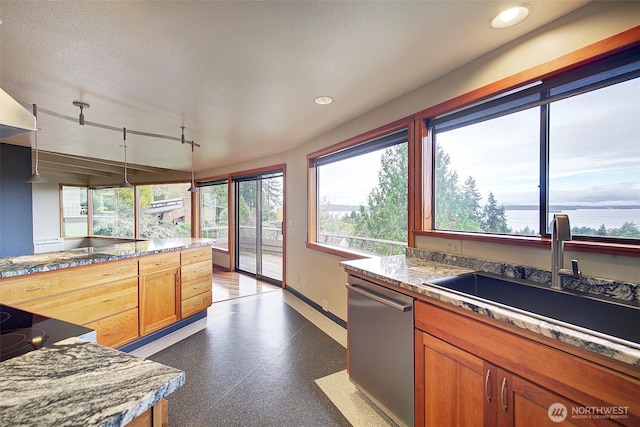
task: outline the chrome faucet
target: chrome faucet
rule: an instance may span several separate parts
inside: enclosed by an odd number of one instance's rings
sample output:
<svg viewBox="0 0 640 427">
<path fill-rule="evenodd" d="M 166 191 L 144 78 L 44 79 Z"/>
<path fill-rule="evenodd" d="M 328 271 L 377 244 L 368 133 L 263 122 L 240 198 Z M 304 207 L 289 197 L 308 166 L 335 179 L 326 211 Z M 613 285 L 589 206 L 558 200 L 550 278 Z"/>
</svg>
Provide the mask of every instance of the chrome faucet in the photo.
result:
<svg viewBox="0 0 640 427">
<path fill-rule="evenodd" d="M 572 260 L 572 270 L 563 269 L 564 255 L 564 241 L 568 241 L 572 240 L 571 228 L 568 215 L 564 214 L 554 214 L 552 226 L 552 239 L 551 243 L 552 263 L 552 280 L 551 287 L 555 289 L 562 289 L 562 276 L 566 275 L 576 278 L 582 277 L 579 269 L 577 260 Z"/>
</svg>

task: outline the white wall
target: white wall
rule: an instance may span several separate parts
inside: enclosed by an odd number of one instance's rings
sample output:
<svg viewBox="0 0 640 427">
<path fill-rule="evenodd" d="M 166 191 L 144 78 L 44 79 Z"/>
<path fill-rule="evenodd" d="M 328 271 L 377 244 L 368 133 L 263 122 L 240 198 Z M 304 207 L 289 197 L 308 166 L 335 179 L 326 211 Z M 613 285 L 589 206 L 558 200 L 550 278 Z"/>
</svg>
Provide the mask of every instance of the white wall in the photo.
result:
<svg viewBox="0 0 640 427">
<path fill-rule="evenodd" d="M 346 275 L 339 265 L 341 258 L 305 248 L 307 226 L 306 155 L 321 148 L 329 146 L 419 111 L 459 95 L 530 68 L 636 26 L 640 15 L 640 2 L 598 2 L 589 4 L 573 13 L 502 48 L 477 59 L 454 71 L 333 130 L 284 153 L 235 165 L 229 165 L 199 173 L 198 177 L 211 176 L 283 163 L 287 165 L 286 178 L 287 220 L 293 220 L 293 225 L 287 227 L 287 284 L 321 305 L 323 299 L 328 302 L 330 312 L 346 321 L 346 291 L 344 287 Z M 461 246 L 463 255 L 550 268 L 550 256 L 549 251 L 464 241 Z M 573 256 L 581 260 L 580 266 L 585 274 L 640 283 L 640 274 L 636 259 L 592 254 L 567 254 L 567 258 Z M 51 222 L 57 211 L 57 187 L 55 204 L 44 186 L 42 191 L 34 192 L 34 238 L 51 237 Z M 416 241 L 419 248 L 443 251 L 443 240 L 420 237 Z M 431 41 L 425 40 L 425 47 Z"/>
</svg>

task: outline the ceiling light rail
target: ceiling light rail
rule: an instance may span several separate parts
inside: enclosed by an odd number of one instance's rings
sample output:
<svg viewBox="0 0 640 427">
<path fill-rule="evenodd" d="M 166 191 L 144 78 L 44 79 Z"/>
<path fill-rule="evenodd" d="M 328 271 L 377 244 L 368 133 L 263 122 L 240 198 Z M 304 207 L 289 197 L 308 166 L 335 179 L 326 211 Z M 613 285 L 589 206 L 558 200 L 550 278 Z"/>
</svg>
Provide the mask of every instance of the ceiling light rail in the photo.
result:
<svg viewBox="0 0 640 427">
<path fill-rule="evenodd" d="M 55 117 L 67 120 L 81 124 L 118 132 L 121 133 L 123 128 L 84 120 L 83 108 L 89 108 L 89 104 L 74 100 L 73 105 L 81 108 L 80 117 L 73 117 L 50 110 L 38 107 L 38 111 L 49 115 Z M 142 136 L 163 139 L 185 143 L 192 145 L 194 147 L 200 147 L 200 144 L 196 143 L 193 141 L 187 140 L 182 137 L 174 137 L 172 136 L 135 130 L 127 128 L 127 133 Z"/>
</svg>

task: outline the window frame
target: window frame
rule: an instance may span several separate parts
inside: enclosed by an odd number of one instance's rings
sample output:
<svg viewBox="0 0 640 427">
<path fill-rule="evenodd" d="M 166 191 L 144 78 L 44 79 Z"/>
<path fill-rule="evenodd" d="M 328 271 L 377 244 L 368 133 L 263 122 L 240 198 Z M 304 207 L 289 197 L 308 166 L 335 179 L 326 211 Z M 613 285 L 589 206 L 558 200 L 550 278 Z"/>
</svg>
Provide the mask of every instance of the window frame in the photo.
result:
<svg viewBox="0 0 640 427">
<path fill-rule="evenodd" d="M 59 184 L 59 201 L 60 223 L 60 234 L 61 238 L 70 240 L 79 239 L 83 239 L 89 236 L 90 226 L 92 218 L 92 203 L 91 196 L 88 186 L 83 185 Z M 65 236 L 65 224 L 64 217 L 65 219 L 64 200 L 64 187 L 81 188 L 86 190 L 87 198 L 87 221 L 86 226 L 85 235 L 81 236 Z"/>
<path fill-rule="evenodd" d="M 640 27 L 636 27 L 550 61 L 459 96 L 421 111 L 415 115 L 416 127 L 420 129 L 420 136 L 422 140 L 422 149 L 426 153 L 424 165 L 413 165 L 425 170 L 425 191 L 415 194 L 420 200 L 414 206 L 414 216 L 421 219 L 413 231 L 416 236 L 425 236 L 543 248 L 549 248 L 551 243 L 548 234 L 536 237 L 473 233 L 438 230 L 434 230 L 432 213 L 434 201 L 433 184 L 434 163 L 433 148 L 433 133 L 429 131 L 424 123 L 429 120 L 476 104 L 488 101 L 492 98 L 535 82 L 573 73 L 578 73 L 586 66 L 629 49 L 637 48 L 640 44 Z M 565 243 L 565 248 L 571 251 L 640 257 L 640 245 L 636 243 L 601 241 L 575 239 Z"/>
<path fill-rule="evenodd" d="M 59 214 L 60 212 L 59 225 L 60 235 L 63 239 L 68 240 L 91 238 L 95 238 L 119 240 L 128 240 L 132 241 L 141 240 L 152 240 L 140 237 L 140 225 L 139 186 L 174 184 L 189 184 L 190 181 L 172 181 L 140 183 L 133 184 L 134 233 L 133 237 L 97 235 L 93 234 L 93 190 L 105 188 L 120 188 L 120 185 L 111 185 L 99 186 L 59 183 Z M 70 187 L 85 188 L 87 191 L 87 234 L 83 236 L 74 236 L 64 237 L 63 187 Z M 194 214 L 194 204 L 199 204 L 199 200 L 197 193 L 193 193 L 191 203 L 191 217 L 197 219 L 198 214 Z M 191 228 L 191 237 L 199 237 L 193 233 L 196 225 L 199 233 L 199 224 L 195 225 L 192 221 Z"/>
<path fill-rule="evenodd" d="M 198 236 L 201 237 L 202 231 L 202 226 L 204 222 L 202 206 L 202 201 L 200 189 L 210 185 L 221 185 L 223 184 L 227 186 L 227 196 L 226 200 L 227 208 L 227 233 L 228 239 L 226 248 L 214 245 L 212 248 L 216 251 L 227 254 L 231 254 L 230 245 L 234 242 L 232 234 L 232 227 L 234 223 L 232 216 L 234 213 L 231 207 L 232 195 L 232 181 L 230 175 L 224 175 L 200 180 L 196 182 L 196 185 L 199 190 L 198 211 L 198 229 L 197 227 Z"/>
<path fill-rule="evenodd" d="M 346 259 L 358 259 L 367 258 L 374 255 L 368 255 L 361 252 L 356 252 L 318 242 L 318 217 L 317 213 L 318 201 L 317 163 L 319 158 L 331 156 L 372 140 L 406 129 L 407 133 L 408 165 L 408 191 L 407 198 L 408 206 L 407 243 L 408 247 L 414 246 L 414 235 L 411 231 L 414 220 L 412 214 L 412 194 L 415 194 L 415 177 L 416 169 L 411 166 L 416 163 L 413 159 L 416 153 L 415 144 L 415 129 L 413 116 L 409 116 L 394 122 L 335 144 L 307 155 L 307 232 L 306 247 L 321 252 L 339 256 Z"/>
</svg>

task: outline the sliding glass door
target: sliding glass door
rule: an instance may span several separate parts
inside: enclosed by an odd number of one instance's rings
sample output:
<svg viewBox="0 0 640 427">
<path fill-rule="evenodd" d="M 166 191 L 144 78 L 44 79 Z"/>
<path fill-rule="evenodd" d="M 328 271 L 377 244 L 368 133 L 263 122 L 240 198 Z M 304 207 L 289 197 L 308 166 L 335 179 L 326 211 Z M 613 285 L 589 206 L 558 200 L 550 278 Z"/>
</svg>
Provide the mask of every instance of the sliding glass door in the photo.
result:
<svg viewBox="0 0 640 427">
<path fill-rule="evenodd" d="M 236 271 L 248 273 L 258 278 L 280 284 L 282 283 L 283 255 L 283 172 L 280 170 L 234 178 L 236 223 L 235 256 Z"/>
</svg>

